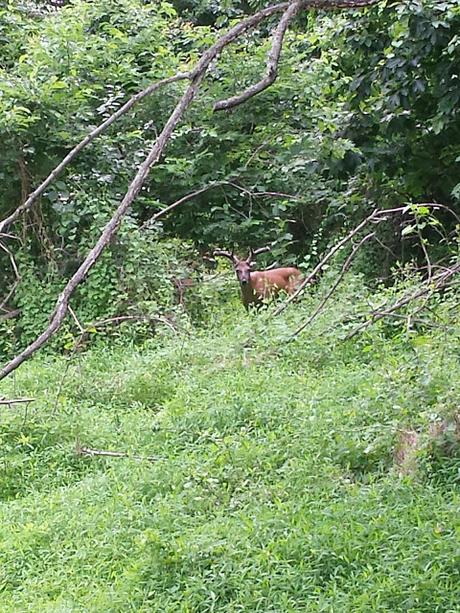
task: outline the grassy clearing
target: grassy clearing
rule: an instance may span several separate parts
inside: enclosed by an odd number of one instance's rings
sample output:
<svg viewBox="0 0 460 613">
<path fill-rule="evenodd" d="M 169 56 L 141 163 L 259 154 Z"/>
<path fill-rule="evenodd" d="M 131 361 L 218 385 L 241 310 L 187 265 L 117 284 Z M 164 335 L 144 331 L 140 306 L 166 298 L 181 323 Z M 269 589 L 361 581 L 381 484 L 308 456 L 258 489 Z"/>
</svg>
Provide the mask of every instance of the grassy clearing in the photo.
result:
<svg viewBox="0 0 460 613">
<path fill-rule="evenodd" d="M 418 453 L 416 471 L 402 479 L 393 463 L 400 428 L 418 428 L 423 434 L 434 419 L 448 418 L 457 410 L 460 397 L 459 327 L 447 331 L 400 333 L 384 324 L 357 341 L 338 343 L 342 330 L 331 325 L 359 293 L 351 287 L 296 343 L 283 343 L 289 331 L 312 309 L 308 301 L 274 322 L 263 315 L 246 317 L 237 303 L 215 313 L 208 328 L 152 340 L 143 347 L 100 347 L 69 362 L 64 358 L 39 357 L 2 385 L 2 396 L 31 395 L 37 399 L 26 415 L 22 409 L 3 409 L 1 420 L 2 454 L 0 520 L 0 571 L 1 611 L 179 612 L 418 611 L 459 611 L 460 585 L 459 447 L 427 438 Z M 93 448 L 118 450 L 141 456 L 155 456 L 156 461 L 76 457 L 75 441 Z"/>
</svg>

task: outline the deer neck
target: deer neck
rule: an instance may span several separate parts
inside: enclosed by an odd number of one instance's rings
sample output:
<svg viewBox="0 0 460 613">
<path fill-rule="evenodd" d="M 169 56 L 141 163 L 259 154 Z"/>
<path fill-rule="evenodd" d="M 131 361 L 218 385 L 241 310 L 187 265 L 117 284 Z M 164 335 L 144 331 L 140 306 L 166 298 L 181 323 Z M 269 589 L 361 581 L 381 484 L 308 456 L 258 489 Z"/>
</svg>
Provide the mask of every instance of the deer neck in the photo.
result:
<svg viewBox="0 0 460 613">
<path fill-rule="evenodd" d="M 243 302 L 244 303 L 246 307 L 253 302 L 254 302 L 254 292 L 252 284 L 252 278 L 249 283 L 244 285 L 240 284 L 240 288 Z"/>
</svg>

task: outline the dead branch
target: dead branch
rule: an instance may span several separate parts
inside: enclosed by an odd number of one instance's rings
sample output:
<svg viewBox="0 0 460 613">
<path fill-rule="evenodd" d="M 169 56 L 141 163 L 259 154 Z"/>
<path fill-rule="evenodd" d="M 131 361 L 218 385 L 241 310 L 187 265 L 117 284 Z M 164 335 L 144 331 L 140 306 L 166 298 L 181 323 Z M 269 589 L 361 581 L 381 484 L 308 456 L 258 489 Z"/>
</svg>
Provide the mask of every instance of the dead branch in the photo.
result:
<svg viewBox="0 0 460 613">
<path fill-rule="evenodd" d="M 375 232 L 372 232 L 361 239 L 357 245 L 356 244 L 343 265 L 339 274 L 329 291 L 306 322 L 297 328 L 292 335 L 290 341 L 297 336 L 307 327 L 311 324 L 311 323 L 322 310 L 329 299 L 334 293 L 350 266 L 356 254 L 365 242 L 375 237 Z"/>
<path fill-rule="evenodd" d="M 20 281 L 20 276 L 17 264 L 16 263 L 15 259 L 12 253 L 0 240 L 0 249 L 1 249 L 6 253 L 7 253 L 8 257 L 10 260 L 11 264 L 16 280 Z"/>
<path fill-rule="evenodd" d="M 406 305 L 415 300 L 428 294 L 432 294 L 447 286 L 450 279 L 460 271 L 460 264 L 456 264 L 455 266 L 432 277 L 429 283 L 425 283 L 423 287 L 412 293 L 403 297 L 391 306 L 384 308 L 380 308 L 372 312 L 369 319 L 365 321 L 345 336 L 344 340 L 349 340 L 378 321 L 392 314 Z"/>
<path fill-rule="evenodd" d="M 211 189 L 225 184 L 226 182 L 222 181 L 218 182 L 212 183 L 206 186 L 188 194 L 176 201 L 170 206 L 173 207 L 179 206 L 184 203 L 207 191 Z M 154 218 L 150 218 L 144 222 L 139 228 L 140 231 L 144 229 L 152 224 L 152 219 Z"/>
<path fill-rule="evenodd" d="M 215 104 L 213 110 L 215 111 L 229 109 L 245 102 L 250 98 L 256 95 L 266 89 L 276 80 L 278 72 L 278 67 L 283 41 L 289 25 L 300 9 L 302 4 L 302 0 L 298 0 L 292 3 L 283 15 L 274 33 L 272 45 L 267 58 L 267 66 L 265 76 L 258 82 L 254 84 L 238 95 L 220 101 Z"/>
<path fill-rule="evenodd" d="M 16 280 L 13 284 L 5 297 L 0 304 L 0 310 L 4 310 L 10 299 L 12 297 L 16 290 L 19 284 L 19 280 Z"/>
<path fill-rule="evenodd" d="M 340 249 L 351 240 L 370 223 L 375 225 L 388 220 L 389 216 L 400 213 L 411 213 L 415 214 L 417 207 L 425 207 L 434 210 L 444 210 L 452 214 L 460 223 L 460 219 L 456 213 L 448 206 L 436 203 L 421 203 L 411 206 L 397 207 L 390 209 L 376 209 L 367 217 L 354 228 L 340 241 L 333 247 L 304 280 L 293 294 L 278 307 L 274 313 L 275 316 L 284 311 L 290 303 L 294 301 L 303 291 L 307 285 L 311 283 L 319 272 Z"/>
<path fill-rule="evenodd" d="M 77 442 L 75 451 L 78 456 L 89 457 L 103 457 L 126 458 L 131 459 L 139 461 L 147 461 L 152 462 L 157 461 L 157 458 L 153 456 L 144 456 L 132 455 L 128 453 L 124 452 L 112 451 L 90 448 L 91 447 L 82 446 Z"/>
<path fill-rule="evenodd" d="M 378 3 L 381 0 L 358 0 L 355 2 L 352 0 L 325 1 L 321 0 L 297 0 L 289 5 L 284 13 L 274 33 L 272 40 L 272 45 L 267 57 L 265 76 L 256 83 L 250 86 L 245 90 L 239 94 L 223 100 L 216 102 L 213 108 L 214 111 L 225 110 L 238 106 L 268 88 L 277 79 L 279 61 L 283 43 L 286 32 L 290 24 L 301 9 L 308 8 L 319 8 L 323 9 L 344 8 L 357 8 L 371 6 Z"/>
<path fill-rule="evenodd" d="M 21 309 L 13 309 L 15 310 L 8 311 L 5 313 L 0 315 L 0 321 L 3 321 L 16 318 L 17 317 L 21 314 Z"/>
<path fill-rule="evenodd" d="M 68 306 L 68 310 L 72 318 L 76 324 L 82 334 L 86 333 L 84 328 L 80 322 L 74 311 L 70 305 Z"/>
<path fill-rule="evenodd" d="M 10 237 L 10 235 L 4 234 L 0 234 L 0 248 L 7 254 L 11 264 L 11 267 L 14 273 L 15 280 L 6 295 L 3 299 L 0 304 L 0 309 L 3 309 L 8 303 L 11 297 L 15 292 L 20 282 L 21 278 L 18 267 L 13 254 L 10 249 L 5 246 L 1 240 L 2 237 Z"/>
<path fill-rule="evenodd" d="M 170 205 L 169 204 L 170 210 L 185 203 L 186 202 L 210 190 L 218 187 L 229 186 L 242 192 L 245 196 L 252 197 L 264 197 L 287 198 L 295 200 L 300 200 L 300 197 L 295 195 L 282 192 L 274 192 L 270 191 L 258 192 L 253 192 L 247 188 L 232 181 L 225 181 L 212 182 L 202 188 L 200 188 L 182 197 Z M 148 228 L 153 222 L 153 218 L 149 218 L 138 228 L 141 230 Z"/>
<path fill-rule="evenodd" d="M 25 403 L 28 404 L 31 402 L 35 401 L 35 398 L 22 398 L 12 399 L 0 398 L 0 405 L 4 405 L 21 404 Z"/>
<path fill-rule="evenodd" d="M 346 244 L 350 241 L 369 223 L 377 219 L 377 217 L 380 212 L 381 211 L 375 210 L 351 231 L 351 232 L 335 245 L 317 265 L 313 270 L 303 281 L 295 292 L 282 304 L 278 307 L 274 313 L 274 315 L 278 315 L 285 310 L 286 307 L 300 295 L 308 284 L 312 283 L 314 279 L 317 275 L 332 257 Z"/>
<path fill-rule="evenodd" d="M 422 325 L 426 327 L 431 328 L 444 329 L 444 330 L 448 329 L 448 326 L 427 321 L 419 318 L 415 318 L 411 316 L 411 321 L 416 324 Z M 389 317 L 397 319 L 407 319 L 407 316 L 401 314 L 395 313 L 386 313 L 384 317 Z M 373 311 L 378 315 L 379 311 Z M 428 310 L 430 309 L 427 307 L 425 308 Z"/>
<path fill-rule="evenodd" d="M 0 222 L 0 233 L 3 232 L 25 212 L 30 209 L 47 188 L 77 156 L 81 151 L 118 119 L 125 114 L 136 104 L 144 98 L 152 94 L 164 85 L 182 80 L 191 79 L 191 73 L 179 73 L 173 76 L 163 79 L 155 83 L 150 85 L 140 92 L 133 96 L 122 106 L 114 113 L 82 139 L 63 159 L 46 178 L 28 197 L 22 204 L 13 211 L 10 215 Z"/>
</svg>

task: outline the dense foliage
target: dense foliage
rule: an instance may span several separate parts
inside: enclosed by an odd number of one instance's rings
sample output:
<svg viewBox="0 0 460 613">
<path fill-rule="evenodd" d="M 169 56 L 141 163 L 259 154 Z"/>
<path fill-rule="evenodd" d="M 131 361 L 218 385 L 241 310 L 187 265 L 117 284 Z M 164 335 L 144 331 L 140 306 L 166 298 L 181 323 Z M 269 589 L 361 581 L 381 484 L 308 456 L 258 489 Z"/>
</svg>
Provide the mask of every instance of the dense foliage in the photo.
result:
<svg viewBox="0 0 460 613">
<path fill-rule="evenodd" d="M 229 113 L 212 113 L 212 103 L 260 78 L 271 34 L 268 23 L 229 48 L 213 69 L 192 110 L 182 124 L 160 165 L 156 167 L 116 242 L 94 275 L 91 289 L 82 290 L 74 306 L 84 320 L 121 313 L 128 307 L 139 312 L 138 298 L 132 295 L 127 302 L 123 285 L 146 284 L 145 278 L 171 254 L 168 241 L 161 257 L 162 240 L 188 239 L 201 253 L 213 247 L 272 245 L 274 258 L 307 266 L 321 250 L 376 204 L 384 207 L 411 201 L 438 201 L 457 207 L 459 195 L 459 9 L 457 1 L 420 0 L 399 4 L 382 5 L 366 11 L 329 14 L 303 13 L 285 41 L 279 80 L 266 92 Z M 142 2 L 135 0 L 108 2 L 37 3 L 10 1 L 0 8 L 0 84 L 0 217 L 6 217 L 84 135 L 134 93 L 155 80 L 189 67 L 232 19 L 257 8 L 258 2 Z M 58 288 L 77 267 L 113 209 L 166 118 L 182 86 L 176 84 L 145 100 L 80 155 L 75 163 L 55 182 L 31 213 L 13 227 L 18 240 L 6 241 L 18 260 L 22 282 L 4 307 L 21 308 L 25 318 L 15 334 L 25 340 L 37 331 L 27 321 L 45 321 Z M 402 239 L 398 219 L 381 239 L 391 247 L 392 255 L 374 245 L 362 265 L 368 277 L 387 275 L 394 262 L 417 256 L 417 248 Z M 152 235 L 145 224 L 154 210 L 189 193 L 209 186 L 153 231 L 159 247 L 152 247 Z M 1 251 L 0 286 L 8 289 L 15 279 L 7 252 Z M 171 278 L 191 273 L 179 263 L 163 273 L 169 288 Z M 143 293 L 144 300 L 151 298 L 151 313 L 169 307 L 173 293 L 159 308 L 157 295 Z"/>
<path fill-rule="evenodd" d="M 267 91 L 229 112 L 212 112 L 213 103 L 243 90 L 263 73 L 273 19 L 230 46 L 213 66 L 198 95 L 107 250 L 72 297 L 71 311 L 49 350 L 1 382 L 0 561 L 1 611 L 219 612 L 378 611 L 454 612 L 460 600 L 459 548 L 460 394 L 458 295 L 455 275 L 435 294 L 437 275 L 459 270 L 456 215 L 460 213 L 459 142 L 460 7 L 457 0 L 412 0 L 402 3 L 387 2 L 361 12 L 300 13 L 286 37 L 278 79 Z M 82 1 L 6 0 L 0 6 L 0 220 L 14 210 L 76 144 L 134 94 L 158 79 L 192 68 L 201 54 L 235 21 L 269 3 L 261 0 Z M 45 328 L 58 294 L 92 247 L 185 87 L 179 81 L 146 98 L 81 153 L 32 208 L 0 238 L 0 362 L 9 358 Z M 208 253 L 215 247 L 240 250 L 271 244 L 273 259 L 309 270 L 322 254 L 372 210 L 407 205 L 407 211 L 372 225 L 376 240 L 360 244 L 362 233 L 338 252 L 302 299 L 275 318 L 273 305 L 245 314 L 227 262 L 214 271 Z M 196 194 L 159 223 L 148 221 L 156 211 L 191 193 Z M 353 274 L 343 272 L 349 253 L 360 245 Z M 438 201 L 451 208 L 439 210 L 411 204 Z M 348 338 L 359 324 L 370 325 L 358 336 Z M 408 298 L 404 309 L 382 312 Z M 300 337 L 294 332 L 314 317 Z"/>
<path fill-rule="evenodd" d="M 394 289 L 373 296 L 363 289 L 361 280 L 349 278 L 340 297 L 300 340 L 286 345 L 287 334 L 313 309 L 314 297 L 274 322 L 261 315 L 242 318 L 237 299 L 212 312 L 209 330 L 166 331 L 136 349 L 122 341 L 110 348 L 104 345 L 70 361 L 61 357 L 36 359 L 1 386 L 5 395 L 35 397 L 28 409 L 17 405 L 2 410 L 2 457 L 0 514 L 2 611 L 169 612 L 339 611 L 367 613 L 371 611 L 456 611 L 460 596 L 459 555 L 459 507 L 458 400 L 460 392 L 459 328 L 399 332 L 387 323 L 375 327 L 360 342 L 338 343 L 351 324 L 336 325 L 337 320 L 373 300 L 382 302 Z M 398 464 L 397 453 L 404 432 L 417 432 L 418 449 L 405 449 L 409 459 Z M 75 445 L 128 454 L 133 457 L 78 457 Z M 436 309 L 441 321 L 455 300 Z"/>
</svg>

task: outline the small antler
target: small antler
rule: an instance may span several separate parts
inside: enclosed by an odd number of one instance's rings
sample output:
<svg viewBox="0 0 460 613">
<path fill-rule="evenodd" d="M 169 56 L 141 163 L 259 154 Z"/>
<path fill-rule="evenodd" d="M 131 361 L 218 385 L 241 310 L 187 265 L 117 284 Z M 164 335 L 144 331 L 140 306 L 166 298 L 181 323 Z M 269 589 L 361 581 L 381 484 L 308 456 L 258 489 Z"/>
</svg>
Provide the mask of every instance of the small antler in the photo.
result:
<svg viewBox="0 0 460 613">
<path fill-rule="evenodd" d="M 230 259 L 234 264 L 237 263 L 237 259 L 235 256 L 233 250 L 232 252 L 221 250 L 214 250 L 213 252 L 213 256 L 217 256 L 226 257 Z"/>
<path fill-rule="evenodd" d="M 266 246 L 257 249 L 253 251 L 251 247 L 249 250 L 249 255 L 246 261 L 248 264 L 252 262 L 255 256 L 259 255 L 258 254 L 266 252 L 271 250 L 271 246 Z"/>
</svg>

